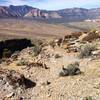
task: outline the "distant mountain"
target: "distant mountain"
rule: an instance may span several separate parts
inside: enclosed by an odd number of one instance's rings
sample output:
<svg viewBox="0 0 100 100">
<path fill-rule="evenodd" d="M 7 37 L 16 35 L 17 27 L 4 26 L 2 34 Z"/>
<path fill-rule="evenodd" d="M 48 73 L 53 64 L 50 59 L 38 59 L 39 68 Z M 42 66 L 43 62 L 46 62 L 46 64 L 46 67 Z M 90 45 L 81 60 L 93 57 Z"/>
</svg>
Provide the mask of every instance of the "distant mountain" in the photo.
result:
<svg viewBox="0 0 100 100">
<path fill-rule="evenodd" d="M 33 8 L 30 12 L 25 15 L 24 17 L 29 18 L 39 18 L 50 19 L 54 18 L 54 19 L 58 18 L 62 18 L 62 15 L 61 17 L 57 11 L 50 11 L 42 10 L 35 8 L 36 9 Z"/>
<path fill-rule="evenodd" d="M 15 6 L 11 5 L 8 7 L 4 6 L 0 6 L 0 17 L 4 18 L 2 17 L 6 18 L 4 17 L 13 17 L 17 18 L 18 17 L 22 17 L 26 14 L 33 9 L 33 7 L 27 6 L 26 5 L 22 6 Z"/>
<path fill-rule="evenodd" d="M 9 5 L 11 6 L 6 7 L 8 6 L 0 6 L 0 18 L 25 18 L 38 19 L 42 20 L 40 19 L 48 20 L 53 21 L 51 20 L 56 21 L 54 20 L 63 22 L 74 21 L 80 21 L 88 19 L 95 19 L 100 17 L 100 8 L 90 9 L 76 8 L 62 9 L 64 10 L 53 11 L 41 10 L 37 8 L 34 8 L 30 6 L 25 5 L 21 6 L 17 6 Z"/>
</svg>

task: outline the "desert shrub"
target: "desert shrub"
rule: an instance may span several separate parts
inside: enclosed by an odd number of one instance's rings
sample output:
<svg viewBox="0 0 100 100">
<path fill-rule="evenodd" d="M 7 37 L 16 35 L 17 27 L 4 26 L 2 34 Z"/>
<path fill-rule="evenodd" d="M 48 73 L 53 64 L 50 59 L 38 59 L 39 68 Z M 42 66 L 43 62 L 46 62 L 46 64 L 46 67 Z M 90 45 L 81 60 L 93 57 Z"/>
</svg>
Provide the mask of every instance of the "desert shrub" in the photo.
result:
<svg viewBox="0 0 100 100">
<path fill-rule="evenodd" d="M 10 50 L 6 49 L 4 49 L 3 52 L 3 58 L 9 58 L 11 55 L 12 54 Z"/>
<path fill-rule="evenodd" d="M 72 64 L 70 64 L 66 67 L 68 68 L 62 68 L 62 70 L 59 74 L 59 76 L 71 76 L 81 74 L 81 72 L 79 68 L 79 64 L 80 63 L 76 62 Z"/>
<path fill-rule="evenodd" d="M 59 74 L 59 76 L 68 76 L 69 74 L 68 73 L 68 69 L 64 68 L 62 68 L 62 70 Z"/>
<path fill-rule="evenodd" d="M 40 54 L 39 53 L 41 52 L 42 47 L 40 46 L 34 46 L 32 49 L 32 56 L 36 56 Z"/>
<path fill-rule="evenodd" d="M 17 60 L 18 56 L 20 52 L 19 51 L 15 51 L 11 56 L 11 57 L 13 60 Z"/>
<path fill-rule="evenodd" d="M 79 51 L 79 58 L 86 58 L 92 55 L 92 51 L 96 50 L 95 49 L 95 46 L 94 46 L 90 44 L 87 44 L 80 46 Z"/>
<path fill-rule="evenodd" d="M 42 40 L 38 40 L 36 39 L 32 41 L 33 46 L 31 50 L 32 50 L 32 55 L 33 57 L 38 55 L 41 51 L 43 46 L 44 45 Z"/>
<path fill-rule="evenodd" d="M 34 39 L 32 42 L 33 45 L 36 46 L 42 46 L 43 44 L 43 40 Z"/>
<path fill-rule="evenodd" d="M 28 65 L 28 60 L 23 58 L 22 58 L 17 62 L 17 66 L 23 66 Z"/>
<path fill-rule="evenodd" d="M 91 96 L 87 96 L 89 97 L 86 97 L 82 100 L 93 100 Z"/>
</svg>

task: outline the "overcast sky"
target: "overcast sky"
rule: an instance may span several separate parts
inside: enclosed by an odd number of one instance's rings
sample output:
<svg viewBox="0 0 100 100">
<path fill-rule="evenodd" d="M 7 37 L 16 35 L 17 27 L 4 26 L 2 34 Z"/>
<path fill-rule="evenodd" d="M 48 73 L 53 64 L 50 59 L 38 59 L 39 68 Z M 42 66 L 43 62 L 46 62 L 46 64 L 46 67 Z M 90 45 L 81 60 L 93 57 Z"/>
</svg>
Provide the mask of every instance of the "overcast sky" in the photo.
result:
<svg viewBox="0 0 100 100">
<path fill-rule="evenodd" d="M 42 9 L 51 10 L 55 10 L 67 8 L 79 7 L 86 8 L 95 8 L 100 7 L 100 0 L 0 0 L 0 5 L 28 5 Z"/>
</svg>

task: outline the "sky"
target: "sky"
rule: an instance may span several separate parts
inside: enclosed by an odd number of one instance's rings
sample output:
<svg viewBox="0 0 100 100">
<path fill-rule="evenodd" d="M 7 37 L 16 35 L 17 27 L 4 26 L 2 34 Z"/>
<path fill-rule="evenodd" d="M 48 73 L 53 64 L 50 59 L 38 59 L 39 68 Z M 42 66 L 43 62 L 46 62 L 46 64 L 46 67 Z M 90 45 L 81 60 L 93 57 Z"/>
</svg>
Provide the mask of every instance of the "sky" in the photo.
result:
<svg viewBox="0 0 100 100">
<path fill-rule="evenodd" d="M 71 8 L 75 7 L 86 8 L 90 9 L 91 8 L 95 8 L 100 7 L 100 0 L 0 0 L 0 5 L 4 5 L 2 6 L 7 5 L 5 6 L 12 5 L 27 5 L 42 9 L 49 10 L 57 10 L 67 8 Z"/>
</svg>

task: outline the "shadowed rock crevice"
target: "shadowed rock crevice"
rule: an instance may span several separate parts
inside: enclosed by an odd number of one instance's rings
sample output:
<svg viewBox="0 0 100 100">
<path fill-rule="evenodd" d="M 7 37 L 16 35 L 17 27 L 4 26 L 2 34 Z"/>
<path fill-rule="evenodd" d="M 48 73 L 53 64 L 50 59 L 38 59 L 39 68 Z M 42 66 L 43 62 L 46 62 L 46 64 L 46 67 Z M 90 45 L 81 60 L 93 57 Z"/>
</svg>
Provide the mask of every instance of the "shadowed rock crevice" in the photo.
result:
<svg viewBox="0 0 100 100">
<path fill-rule="evenodd" d="M 3 56 L 4 51 L 6 51 L 7 54 L 7 51 L 10 52 L 11 54 L 14 53 L 15 51 L 21 51 L 23 49 L 27 47 L 31 47 L 32 46 L 31 40 L 28 40 L 28 39 L 11 39 L 11 40 L 5 40 L 5 41 L 2 41 L 0 42 L 0 58 L 2 58 Z M 5 50 L 6 49 L 6 50 Z"/>
<path fill-rule="evenodd" d="M 24 82 L 25 86 L 26 90 L 27 88 L 31 88 L 36 86 L 36 83 L 27 78 L 25 78 L 24 80 L 25 84 Z"/>
</svg>

